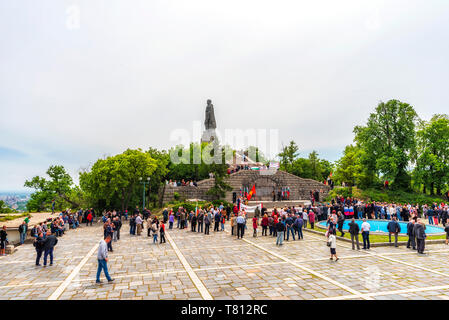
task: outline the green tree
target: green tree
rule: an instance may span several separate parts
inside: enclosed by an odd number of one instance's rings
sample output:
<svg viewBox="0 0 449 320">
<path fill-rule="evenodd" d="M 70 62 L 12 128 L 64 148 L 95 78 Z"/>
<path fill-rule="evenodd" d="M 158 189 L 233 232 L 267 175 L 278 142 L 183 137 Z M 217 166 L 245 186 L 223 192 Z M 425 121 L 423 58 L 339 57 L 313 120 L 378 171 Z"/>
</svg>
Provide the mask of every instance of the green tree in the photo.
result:
<svg viewBox="0 0 449 320">
<path fill-rule="evenodd" d="M 28 210 L 34 211 L 35 210 L 39 212 L 48 207 L 53 200 L 63 200 L 58 202 L 57 202 L 59 210 L 66 202 L 74 208 L 79 207 L 79 203 L 70 198 L 72 191 L 73 181 L 70 175 L 68 174 L 63 166 L 54 165 L 56 166 L 50 166 L 46 173 L 50 179 L 43 178 L 38 176 L 33 177 L 31 180 L 25 182 L 24 186 L 37 190 L 31 196 L 31 198 L 27 205 Z"/>
<path fill-rule="evenodd" d="M 391 100 L 386 103 L 381 102 L 377 107 L 374 113 L 371 113 L 366 126 L 358 126 L 354 128 L 356 144 L 365 151 L 364 156 L 365 165 L 371 170 L 371 176 L 381 173 L 384 178 L 393 182 L 395 188 L 402 189 L 410 189 L 410 179 L 407 169 L 410 163 L 414 158 L 416 149 L 415 128 L 418 118 L 417 114 L 411 105 L 395 100 Z"/>
<path fill-rule="evenodd" d="M 344 182 L 346 186 L 352 187 L 360 183 L 360 178 L 363 174 L 363 171 L 361 161 L 361 156 L 362 150 L 352 145 L 347 145 L 342 157 L 337 161 L 336 165 L 336 169 L 334 179 L 338 183 Z"/>
<path fill-rule="evenodd" d="M 139 185 L 141 177 L 145 180 L 153 174 L 157 168 L 157 161 L 151 157 L 149 153 L 143 152 L 140 149 L 136 150 L 127 149 L 124 153 L 104 159 L 99 159 L 92 167 L 90 171 L 80 173 L 80 186 L 97 205 L 98 208 L 103 206 L 110 207 L 117 205 L 117 199 L 121 209 L 124 210 L 128 208 L 131 200 L 133 205 L 137 204 Z"/>
<path fill-rule="evenodd" d="M 15 210 L 14 210 L 7 206 L 5 202 L 2 200 L 0 200 L 0 213 L 14 213 L 17 211 Z"/>
<path fill-rule="evenodd" d="M 153 202 L 155 206 L 157 201 L 159 200 L 160 206 L 162 206 L 162 203 L 160 203 L 162 201 L 163 189 L 165 186 L 165 180 L 169 171 L 168 166 L 170 161 L 168 153 L 164 150 L 160 151 L 154 148 L 149 148 L 148 153 L 152 159 L 156 160 L 156 168 L 151 176 L 149 188 L 149 196 Z"/>
<path fill-rule="evenodd" d="M 413 174 L 416 184 L 422 185 L 425 194 L 428 188 L 432 196 L 435 192 L 435 188 L 437 194 L 441 195 L 449 182 L 449 119 L 448 115 L 434 115 L 430 121 L 425 121 L 421 122 L 417 134 L 418 154 L 415 168 Z"/>
<path fill-rule="evenodd" d="M 289 172 L 292 170 L 293 162 L 298 158 L 299 152 L 299 148 L 294 141 L 290 141 L 289 145 L 284 147 L 283 146 L 282 152 L 278 155 L 280 158 L 280 169 Z"/>
</svg>

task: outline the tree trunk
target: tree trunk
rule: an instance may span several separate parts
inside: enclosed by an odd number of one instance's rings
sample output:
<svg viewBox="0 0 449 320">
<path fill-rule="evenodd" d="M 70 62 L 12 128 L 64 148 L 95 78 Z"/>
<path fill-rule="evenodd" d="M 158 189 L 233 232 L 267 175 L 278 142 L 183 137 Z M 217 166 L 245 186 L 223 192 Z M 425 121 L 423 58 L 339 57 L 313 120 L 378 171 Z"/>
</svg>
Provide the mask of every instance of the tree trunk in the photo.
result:
<svg viewBox="0 0 449 320">
<path fill-rule="evenodd" d="M 77 208 L 80 206 L 79 204 L 71 200 L 64 194 L 57 194 L 66 201 L 68 202 Z"/>
<path fill-rule="evenodd" d="M 166 183 L 164 183 L 164 185 L 162 189 L 162 192 L 159 192 L 159 207 L 162 207 L 163 203 L 163 198 L 165 193 L 166 187 Z"/>
</svg>

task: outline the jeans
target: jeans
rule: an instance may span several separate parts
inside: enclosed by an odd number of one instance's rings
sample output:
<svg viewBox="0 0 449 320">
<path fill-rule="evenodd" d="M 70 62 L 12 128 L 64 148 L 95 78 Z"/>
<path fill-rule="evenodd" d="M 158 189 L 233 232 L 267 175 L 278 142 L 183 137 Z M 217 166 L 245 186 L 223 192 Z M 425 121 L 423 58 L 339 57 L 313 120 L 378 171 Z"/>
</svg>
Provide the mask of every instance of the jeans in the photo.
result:
<svg viewBox="0 0 449 320">
<path fill-rule="evenodd" d="M 96 278 L 96 281 L 99 282 L 100 280 L 101 271 L 103 270 L 108 281 L 111 281 L 111 278 L 108 272 L 107 261 L 103 259 L 104 260 L 98 260 L 98 266 Z"/>
<path fill-rule="evenodd" d="M 219 222 L 216 221 L 214 224 L 214 232 L 217 231 L 219 231 Z"/>
<path fill-rule="evenodd" d="M 433 221 L 433 216 L 428 216 L 429 224 L 433 225 L 434 224 Z"/>
<path fill-rule="evenodd" d="M 47 264 L 47 258 L 49 254 L 50 257 L 50 264 L 53 264 L 53 252 L 54 248 L 50 248 L 52 249 L 45 249 L 44 256 L 44 266 L 48 265 Z"/>
<path fill-rule="evenodd" d="M 294 231 L 292 227 L 287 227 L 287 241 L 289 240 L 289 236 L 291 232 L 293 240 L 295 240 L 295 238 Z"/>
<path fill-rule="evenodd" d="M 284 235 L 284 231 L 279 231 L 278 230 L 277 235 L 276 245 L 282 245 Z"/>
<path fill-rule="evenodd" d="M 398 247 L 398 233 L 393 233 L 394 235 L 395 241 L 395 247 Z M 391 239 L 392 233 L 390 233 L 389 234 L 389 241 L 391 244 Z"/>
<path fill-rule="evenodd" d="M 364 246 L 364 249 L 370 249 L 369 235 L 369 231 L 363 231 L 362 234 Z"/>
<path fill-rule="evenodd" d="M 173 222 L 169 222 L 169 229 L 173 229 Z"/>
<path fill-rule="evenodd" d="M 302 228 L 301 226 L 299 229 L 298 227 L 298 240 L 301 239 L 303 239 L 303 235 Z"/>
<path fill-rule="evenodd" d="M 37 256 L 36 257 L 36 265 L 39 265 L 40 261 L 43 251 L 43 249 L 36 249 Z"/>
<path fill-rule="evenodd" d="M 22 245 L 25 241 L 26 237 L 26 233 L 20 233 L 20 242 Z"/>
<path fill-rule="evenodd" d="M 130 233 L 131 235 L 135 235 L 136 227 L 135 225 L 131 225 L 130 228 Z"/>
<path fill-rule="evenodd" d="M 363 212 L 358 212 L 358 219 L 361 219 L 359 220 L 363 219 Z"/>
<path fill-rule="evenodd" d="M 221 231 L 224 231 L 225 230 L 224 225 L 224 223 L 221 223 Z"/>
<path fill-rule="evenodd" d="M 158 237 L 157 233 L 153 233 L 153 243 L 157 243 L 157 237 Z"/>
<path fill-rule="evenodd" d="M 203 231 L 203 225 L 204 223 L 203 222 L 199 222 L 198 225 L 197 231 L 202 233 Z"/>
</svg>

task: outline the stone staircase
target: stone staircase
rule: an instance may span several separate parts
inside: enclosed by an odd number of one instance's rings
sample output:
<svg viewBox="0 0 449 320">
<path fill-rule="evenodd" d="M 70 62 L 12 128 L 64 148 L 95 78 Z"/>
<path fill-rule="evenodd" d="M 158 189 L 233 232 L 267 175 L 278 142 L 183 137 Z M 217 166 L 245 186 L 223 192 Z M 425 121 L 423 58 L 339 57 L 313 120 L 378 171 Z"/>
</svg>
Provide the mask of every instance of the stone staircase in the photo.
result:
<svg viewBox="0 0 449 320">
<path fill-rule="evenodd" d="M 243 186 L 249 186 L 250 189 L 256 183 L 256 202 L 273 200 L 271 196 L 260 199 L 257 198 L 257 185 L 270 184 L 282 187 L 290 187 L 290 200 L 299 201 L 310 200 L 310 190 L 319 190 L 321 198 L 327 196 L 329 191 L 329 187 L 320 182 L 314 180 L 301 178 L 283 171 L 269 172 L 250 170 L 241 170 L 228 176 L 227 183 L 231 186 L 232 191 L 227 192 L 224 201 L 232 202 L 233 191 L 240 195 L 240 188 Z M 198 182 L 197 187 L 189 186 L 174 187 L 166 184 L 163 196 L 163 202 L 166 203 L 174 199 L 174 193 L 177 192 L 181 198 L 190 199 L 212 200 L 212 197 L 205 193 L 214 185 L 214 178 L 202 180 Z M 269 205 L 274 205 L 280 201 Z"/>
</svg>

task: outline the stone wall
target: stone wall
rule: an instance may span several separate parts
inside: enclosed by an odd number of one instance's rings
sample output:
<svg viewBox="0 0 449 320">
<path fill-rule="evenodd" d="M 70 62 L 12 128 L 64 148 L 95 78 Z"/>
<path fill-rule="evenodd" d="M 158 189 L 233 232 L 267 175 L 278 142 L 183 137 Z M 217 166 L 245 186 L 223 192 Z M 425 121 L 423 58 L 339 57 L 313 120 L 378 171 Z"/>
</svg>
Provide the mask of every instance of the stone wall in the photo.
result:
<svg viewBox="0 0 449 320">
<path fill-rule="evenodd" d="M 261 171 L 247 170 L 242 170 L 228 176 L 227 183 L 232 187 L 232 191 L 227 192 L 224 200 L 232 202 L 232 195 L 234 191 L 239 195 L 241 186 L 249 186 L 250 189 L 256 183 L 256 198 L 250 199 L 255 201 L 262 200 L 267 201 L 271 200 L 271 197 L 257 198 L 257 190 L 264 188 L 268 191 L 271 186 L 282 187 L 290 187 L 290 200 L 310 200 L 310 190 L 320 190 L 320 199 L 327 196 L 329 192 L 329 186 L 314 180 L 301 178 L 283 171 L 278 170 L 275 174 L 267 175 Z M 214 179 L 207 179 L 199 182 L 197 187 L 187 186 L 174 187 L 170 185 L 165 185 L 165 191 L 163 195 L 163 202 L 165 203 L 174 200 L 174 193 L 177 192 L 181 198 L 190 199 L 212 200 L 211 196 L 205 194 L 214 184 Z"/>
</svg>

